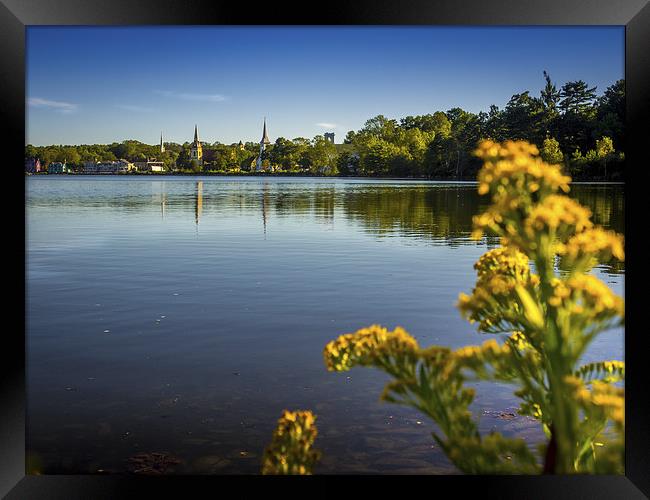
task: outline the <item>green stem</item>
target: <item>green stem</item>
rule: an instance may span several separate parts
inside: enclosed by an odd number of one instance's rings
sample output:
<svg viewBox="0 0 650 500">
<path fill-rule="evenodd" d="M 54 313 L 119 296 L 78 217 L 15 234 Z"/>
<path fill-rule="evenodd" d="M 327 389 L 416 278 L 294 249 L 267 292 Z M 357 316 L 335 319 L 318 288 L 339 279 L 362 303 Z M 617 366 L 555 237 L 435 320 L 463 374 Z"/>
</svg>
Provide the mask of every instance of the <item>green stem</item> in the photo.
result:
<svg viewBox="0 0 650 500">
<path fill-rule="evenodd" d="M 546 352 L 545 361 L 547 365 L 547 370 L 553 411 L 551 417 L 553 433 L 557 446 L 557 454 L 554 466 L 554 473 L 569 473 L 574 472 L 575 439 L 575 416 L 569 400 L 565 396 L 567 392 L 564 380 L 565 376 L 572 373 L 564 358 L 564 354 L 562 332 L 558 321 L 556 308 L 548 307 L 548 301 L 553 294 L 553 288 L 550 281 L 556 276 L 553 267 L 553 255 L 548 244 L 540 246 L 539 257 L 534 261 L 540 277 L 540 285 L 541 297 L 546 313 Z"/>
</svg>

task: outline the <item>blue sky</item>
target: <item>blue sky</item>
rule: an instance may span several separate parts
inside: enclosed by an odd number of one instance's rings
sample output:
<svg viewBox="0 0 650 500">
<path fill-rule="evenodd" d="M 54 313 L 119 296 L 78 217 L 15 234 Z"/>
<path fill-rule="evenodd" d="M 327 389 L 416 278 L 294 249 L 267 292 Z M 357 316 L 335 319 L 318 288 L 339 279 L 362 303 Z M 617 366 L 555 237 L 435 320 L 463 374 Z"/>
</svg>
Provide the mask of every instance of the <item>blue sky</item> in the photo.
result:
<svg viewBox="0 0 650 500">
<path fill-rule="evenodd" d="M 181 143 L 192 140 L 194 124 L 198 124 L 200 139 L 209 142 L 260 141 L 263 116 L 267 117 L 270 138 L 310 137 L 329 131 L 336 132 L 336 143 L 342 142 L 348 130 L 358 130 L 368 118 L 381 114 L 394 119 L 458 107 L 474 112 L 488 109 L 491 103 L 503 107 L 512 95 L 528 89 L 537 96 L 544 83 L 542 72 L 547 69 L 558 88 L 568 80 L 585 80 L 600 93 L 624 75 L 624 27 L 197 27 L 27 27 L 27 142 L 36 145 L 110 143 L 131 138 L 154 145 L 163 131 L 165 140 Z"/>
</svg>

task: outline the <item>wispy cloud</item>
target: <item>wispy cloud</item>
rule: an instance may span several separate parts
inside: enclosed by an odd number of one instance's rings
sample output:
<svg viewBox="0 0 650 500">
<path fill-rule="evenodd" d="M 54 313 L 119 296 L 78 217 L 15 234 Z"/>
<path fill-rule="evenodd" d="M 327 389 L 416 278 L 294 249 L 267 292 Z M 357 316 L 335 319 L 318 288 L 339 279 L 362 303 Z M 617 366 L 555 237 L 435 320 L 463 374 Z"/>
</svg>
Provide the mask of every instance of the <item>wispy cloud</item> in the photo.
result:
<svg viewBox="0 0 650 500">
<path fill-rule="evenodd" d="M 115 107 L 121 109 L 128 111 L 139 112 L 151 112 L 155 110 L 152 108 L 126 104 L 116 104 Z"/>
<path fill-rule="evenodd" d="M 154 93 L 167 97 L 191 101 L 216 102 L 220 102 L 224 101 L 228 99 L 228 97 L 221 94 L 205 94 L 189 93 L 185 93 L 163 90 L 155 90 Z"/>
<path fill-rule="evenodd" d="M 316 123 L 317 126 L 328 129 L 334 129 L 338 127 L 338 125 L 333 123 L 327 123 L 321 122 L 323 123 Z"/>
<path fill-rule="evenodd" d="M 28 105 L 35 107 L 47 108 L 52 109 L 61 113 L 67 114 L 76 111 L 78 107 L 77 104 L 60 101 L 49 100 L 37 97 L 30 97 L 28 100 Z"/>
</svg>

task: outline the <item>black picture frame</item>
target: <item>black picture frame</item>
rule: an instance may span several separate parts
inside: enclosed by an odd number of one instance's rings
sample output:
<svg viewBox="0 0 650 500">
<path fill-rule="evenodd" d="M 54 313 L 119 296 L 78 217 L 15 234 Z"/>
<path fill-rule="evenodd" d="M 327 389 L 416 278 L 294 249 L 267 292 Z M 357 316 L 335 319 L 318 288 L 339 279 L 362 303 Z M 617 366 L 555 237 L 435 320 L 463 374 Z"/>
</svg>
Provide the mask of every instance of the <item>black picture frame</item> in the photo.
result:
<svg viewBox="0 0 650 500">
<path fill-rule="evenodd" d="M 147 498 L 161 495 L 179 497 L 198 487 L 212 497 L 221 493 L 224 486 L 235 487 L 236 496 L 246 496 L 250 487 L 275 489 L 281 494 L 298 487 L 303 495 L 338 495 L 352 486 L 404 494 L 438 494 L 441 487 L 452 487 L 455 495 L 476 494 L 482 497 L 513 498 L 643 498 L 650 495 L 650 435 L 646 421 L 650 400 L 643 338 L 646 334 L 643 311 L 648 270 L 644 262 L 643 233 L 649 161 L 645 151 L 646 131 L 650 116 L 650 7 L 647 0 L 614 1 L 610 0 L 481 0 L 414 0 L 395 2 L 384 0 L 330 1 L 312 4 L 269 1 L 256 6 L 235 2 L 196 0 L 189 2 L 174 0 L 0 0 L 0 55 L 0 103 L 5 151 L 3 178 L 7 194 L 5 212 L 12 223 L 5 248 L 9 279 L 5 281 L 5 305 L 13 321 L 3 328 L 0 391 L 0 493 L 8 499 L 73 498 Z M 78 475 L 25 476 L 25 369 L 25 265 L 25 220 L 18 204 L 25 204 L 23 162 L 25 131 L 25 27 L 29 25 L 260 25 L 264 24 L 307 25 L 369 24 L 374 25 L 625 25 L 626 128 L 626 268 L 625 287 L 627 324 L 625 337 L 626 379 L 626 476 L 413 476 L 405 477 L 361 476 L 357 477 L 319 476 L 304 478 L 222 476 L 155 477 Z"/>
</svg>

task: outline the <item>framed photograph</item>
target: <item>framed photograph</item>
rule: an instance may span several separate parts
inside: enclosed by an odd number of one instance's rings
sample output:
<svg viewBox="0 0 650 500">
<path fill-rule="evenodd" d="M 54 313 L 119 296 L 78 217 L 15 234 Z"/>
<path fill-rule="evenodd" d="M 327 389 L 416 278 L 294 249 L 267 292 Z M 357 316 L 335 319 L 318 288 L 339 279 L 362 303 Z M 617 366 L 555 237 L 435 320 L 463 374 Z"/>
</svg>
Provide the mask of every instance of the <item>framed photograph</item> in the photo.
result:
<svg viewBox="0 0 650 500">
<path fill-rule="evenodd" d="M 641 239 L 646 153 L 641 151 L 649 118 L 650 8 L 644 0 L 614 6 L 607 2 L 488 2 L 328 3 L 308 12 L 305 6 L 274 4 L 258 10 L 222 3 L 29 1 L 3 0 L 1 83 L 12 216 L 8 310 L 12 320 L 3 349 L 0 493 L 8 498 L 115 498 L 183 494 L 195 488 L 297 488 L 310 495 L 317 487 L 379 489 L 402 495 L 405 488 L 451 486 L 458 492 L 498 498 L 644 498 L 650 494 L 645 353 L 641 343 L 645 244 Z"/>
</svg>

